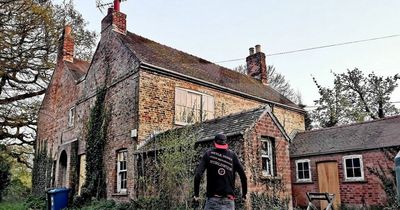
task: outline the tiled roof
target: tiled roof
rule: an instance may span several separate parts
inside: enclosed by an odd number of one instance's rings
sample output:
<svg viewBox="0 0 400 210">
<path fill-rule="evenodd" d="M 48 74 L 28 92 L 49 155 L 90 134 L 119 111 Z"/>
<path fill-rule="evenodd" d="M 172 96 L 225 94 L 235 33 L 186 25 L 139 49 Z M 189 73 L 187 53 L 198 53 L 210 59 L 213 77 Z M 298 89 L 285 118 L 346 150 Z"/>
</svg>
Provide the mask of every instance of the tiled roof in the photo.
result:
<svg viewBox="0 0 400 210">
<path fill-rule="evenodd" d="M 73 61 L 73 63 L 66 61 L 65 62 L 66 65 L 70 71 L 75 80 L 77 81 L 86 74 L 87 71 L 89 67 L 90 63 L 86 61 L 81 60 L 76 58 L 74 58 Z"/>
<path fill-rule="evenodd" d="M 157 136 L 167 135 L 169 132 L 178 131 L 178 133 L 180 129 L 188 128 L 189 126 L 191 132 L 195 133 L 201 138 L 197 141 L 203 141 L 212 140 L 216 134 L 220 133 L 224 133 L 228 136 L 243 135 L 246 129 L 252 126 L 261 116 L 264 112 L 268 112 L 269 108 L 263 107 L 255 109 L 234 114 L 223 117 L 210 120 L 200 123 L 179 128 L 172 129 L 159 134 Z M 140 147 L 140 151 L 145 151 L 149 146 L 154 139 L 155 138 L 151 138 L 146 141 L 147 142 Z"/>
<path fill-rule="evenodd" d="M 226 68 L 215 64 L 203 59 L 153 41 L 130 32 L 125 35 L 119 35 L 123 41 L 136 56 L 143 62 L 151 64 L 160 67 L 214 84 L 238 91 L 253 96 L 268 100 L 277 103 L 293 107 L 299 109 L 297 105 L 292 102 L 272 88 L 264 85 L 259 81 L 248 76 Z"/>
<path fill-rule="evenodd" d="M 354 151 L 389 147 L 396 146 L 400 146 L 400 115 L 398 116 L 388 117 L 383 119 L 335 127 L 303 132 L 296 135 L 292 142 L 290 150 L 292 157 L 308 156 L 312 155 L 329 154 L 350 151 Z"/>
</svg>

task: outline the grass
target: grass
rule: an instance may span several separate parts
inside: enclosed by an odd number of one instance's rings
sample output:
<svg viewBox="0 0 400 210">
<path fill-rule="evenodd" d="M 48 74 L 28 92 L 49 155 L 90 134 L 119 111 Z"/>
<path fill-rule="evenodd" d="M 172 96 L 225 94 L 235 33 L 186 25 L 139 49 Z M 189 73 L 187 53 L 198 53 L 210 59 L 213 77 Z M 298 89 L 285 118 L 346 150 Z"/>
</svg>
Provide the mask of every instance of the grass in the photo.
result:
<svg viewBox="0 0 400 210">
<path fill-rule="evenodd" d="M 0 210 L 25 210 L 26 208 L 23 201 L 4 201 L 0 202 Z"/>
</svg>

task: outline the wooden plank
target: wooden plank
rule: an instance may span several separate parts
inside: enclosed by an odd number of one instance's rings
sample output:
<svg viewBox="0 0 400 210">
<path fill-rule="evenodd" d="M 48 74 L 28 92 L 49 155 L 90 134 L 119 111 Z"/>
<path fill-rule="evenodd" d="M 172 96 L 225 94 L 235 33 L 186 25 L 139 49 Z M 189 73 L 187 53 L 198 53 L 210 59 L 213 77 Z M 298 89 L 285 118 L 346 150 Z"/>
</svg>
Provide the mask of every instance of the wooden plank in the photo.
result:
<svg viewBox="0 0 400 210">
<path fill-rule="evenodd" d="M 319 191 L 322 192 L 327 192 L 331 194 L 335 194 L 334 203 L 335 208 L 339 207 L 341 202 L 340 197 L 339 179 L 338 170 L 338 166 L 336 162 L 326 162 L 322 163 L 318 163 L 317 166 L 318 175 Z M 328 203 L 325 201 L 321 201 L 321 209 L 325 209 L 327 207 Z"/>
</svg>

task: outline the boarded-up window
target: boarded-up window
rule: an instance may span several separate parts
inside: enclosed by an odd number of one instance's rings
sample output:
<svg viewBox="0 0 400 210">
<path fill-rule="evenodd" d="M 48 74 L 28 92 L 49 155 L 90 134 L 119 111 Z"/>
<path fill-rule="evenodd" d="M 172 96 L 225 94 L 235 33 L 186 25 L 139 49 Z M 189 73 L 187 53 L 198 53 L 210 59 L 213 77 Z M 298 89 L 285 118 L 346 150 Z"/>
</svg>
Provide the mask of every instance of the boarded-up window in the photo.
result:
<svg viewBox="0 0 400 210">
<path fill-rule="evenodd" d="M 123 151 L 119 151 L 117 155 L 117 193 L 127 193 L 127 150 L 121 150 Z"/>
<path fill-rule="evenodd" d="M 86 179 L 86 154 L 85 156 L 84 154 L 79 156 L 79 176 L 78 191 L 78 195 L 82 194 L 81 193 L 81 191 Z"/>
<path fill-rule="evenodd" d="M 209 119 L 214 119 L 214 97 L 201 93 L 183 89 L 179 88 L 176 88 L 175 93 L 175 123 L 180 124 L 188 124 L 203 121 Z"/>
</svg>

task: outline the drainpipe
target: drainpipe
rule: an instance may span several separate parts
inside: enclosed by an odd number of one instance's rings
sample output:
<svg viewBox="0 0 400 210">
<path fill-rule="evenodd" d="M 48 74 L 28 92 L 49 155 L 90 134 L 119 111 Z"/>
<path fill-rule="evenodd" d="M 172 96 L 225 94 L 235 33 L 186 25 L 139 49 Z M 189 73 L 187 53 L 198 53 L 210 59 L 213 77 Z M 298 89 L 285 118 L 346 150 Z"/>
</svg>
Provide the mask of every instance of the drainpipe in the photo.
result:
<svg viewBox="0 0 400 210">
<path fill-rule="evenodd" d="M 397 197 L 399 204 L 400 202 L 400 150 L 399 153 L 396 155 L 395 160 L 395 166 L 396 178 L 397 182 L 396 180 L 397 186 Z"/>
</svg>

